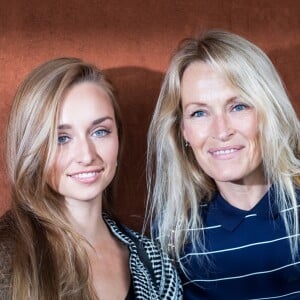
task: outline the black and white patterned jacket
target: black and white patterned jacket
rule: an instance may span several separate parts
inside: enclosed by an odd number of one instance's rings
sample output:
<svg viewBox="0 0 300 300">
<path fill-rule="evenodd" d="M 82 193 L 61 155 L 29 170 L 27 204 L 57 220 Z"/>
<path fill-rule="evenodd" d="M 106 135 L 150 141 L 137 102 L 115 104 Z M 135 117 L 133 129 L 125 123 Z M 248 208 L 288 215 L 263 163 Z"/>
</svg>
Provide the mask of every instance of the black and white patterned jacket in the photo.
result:
<svg viewBox="0 0 300 300">
<path fill-rule="evenodd" d="M 127 228 L 126 229 L 129 233 L 124 232 L 116 222 L 104 215 L 104 219 L 114 235 L 121 241 L 128 246 L 130 253 L 129 265 L 133 282 L 134 291 L 136 299 L 147 300 L 173 300 L 182 299 L 182 291 L 180 281 L 172 263 L 167 255 L 163 254 L 157 244 L 145 237 Z M 137 240 L 141 242 L 149 258 L 153 270 L 155 283 L 153 282 L 151 273 L 145 265 L 138 252 L 136 242 Z"/>
</svg>

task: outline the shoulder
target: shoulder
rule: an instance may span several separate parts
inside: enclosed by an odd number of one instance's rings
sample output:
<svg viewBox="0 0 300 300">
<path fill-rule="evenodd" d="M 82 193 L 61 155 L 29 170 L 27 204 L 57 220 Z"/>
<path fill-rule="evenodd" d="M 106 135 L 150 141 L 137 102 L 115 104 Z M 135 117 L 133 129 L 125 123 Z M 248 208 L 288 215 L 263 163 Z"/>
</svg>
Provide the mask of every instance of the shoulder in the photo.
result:
<svg viewBox="0 0 300 300">
<path fill-rule="evenodd" d="M 0 277 L 2 278 L 4 274 L 5 274 L 12 270 L 12 259 L 13 247 L 11 242 L 7 241 L 0 242 Z"/>
<path fill-rule="evenodd" d="M 150 258 L 153 256 L 157 256 L 161 257 L 162 253 L 159 245 L 156 241 L 149 238 L 147 236 L 137 232 L 126 226 L 109 217 L 107 216 L 109 215 L 104 214 L 103 216 L 105 221 L 114 235 L 118 238 L 124 242 L 130 246 L 128 247 L 133 246 L 138 249 L 138 248 L 142 246 L 146 251 Z"/>
<path fill-rule="evenodd" d="M 130 250 L 132 250 L 130 246 L 134 246 L 133 248 L 137 250 L 138 252 L 140 247 L 143 247 L 145 251 L 146 251 L 150 258 L 158 256 L 158 257 L 162 257 L 162 254 L 161 249 L 158 242 L 149 238 L 145 235 L 137 232 L 126 226 L 110 218 L 106 215 L 104 214 L 103 216 L 105 221 L 114 235 L 121 240 L 127 244 L 130 248 Z"/>
<path fill-rule="evenodd" d="M 12 237 L 13 233 L 11 229 L 12 229 L 12 222 L 11 218 L 10 213 L 6 213 L 5 215 L 0 218 L 0 298 L 2 299 L 5 292 L 11 288 L 11 282 L 13 267 L 13 263 L 14 243 Z"/>
<path fill-rule="evenodd" d="M 168 255 L 163 252 L 158 241 L 149 238 L 128 228 L 127 229 L 128 233 L 135 241 L 137 250 L 138 258 L 143 264 L 147 271 L 151 279 L 154 284 L 154 288 L 158 291 L 159 295 L 159 299 L 181 299 L 182 292 L 180 280 L 174 265 Z"/>
<path fill-rule="evenodd" d="M 9 242 L 2 242 L 4 241 L 0 242 L 0 299 L 4 299 L 6 294 L 7 296 L 8 294 L 11 289 L 11 284 L 13 263 L 12 256 L 13 248 L 11 243 Z"/>
<path fill-rule="evenodd" d="M 156 297 L 152 295 L 150 299 L 181 299 L 181 284 L 177 273 L 173 264 L 167 255 L 163 253 L 158 242 L 149 238 L 148 237 L 133 230 L 106 217 L 104 217 L 106 222 L 111 229 L 119 238 L 127 243 L 130 251 L 130 267 L 134 283 L 140 291 L 141 295 L 141 299 L 148 299 L 147 297 L 150 293 L 156 293 Z"/>
</svg>

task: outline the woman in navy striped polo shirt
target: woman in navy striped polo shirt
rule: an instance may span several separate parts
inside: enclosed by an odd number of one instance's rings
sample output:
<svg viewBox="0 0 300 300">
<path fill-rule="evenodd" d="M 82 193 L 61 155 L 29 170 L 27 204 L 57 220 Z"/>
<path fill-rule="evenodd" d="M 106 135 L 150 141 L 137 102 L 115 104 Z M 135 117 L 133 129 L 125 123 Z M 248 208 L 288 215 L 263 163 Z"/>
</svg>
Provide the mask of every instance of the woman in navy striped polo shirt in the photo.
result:
<svg viewBox="0 0 300 300">
<path fill-rule="evenodd" d="M 211 30 L 197 38 L 183 41 L 172 59 L 164 81 L 149 131 L 148 160 L 150 215 L 154 216 L 155 232 L 163 247 L 173 257 L 181 271 L 184 290 L 184 299 L 228 299 L 233 300 L 252 299 L 300 299 L 299 220 L 298 204 L 300 179 L 299 175 L 300 137 L 299 121 L 278 74 L 270 60 L 262 50 L 247 40 L 234 34 L 218 30 Z"/>
</svg>

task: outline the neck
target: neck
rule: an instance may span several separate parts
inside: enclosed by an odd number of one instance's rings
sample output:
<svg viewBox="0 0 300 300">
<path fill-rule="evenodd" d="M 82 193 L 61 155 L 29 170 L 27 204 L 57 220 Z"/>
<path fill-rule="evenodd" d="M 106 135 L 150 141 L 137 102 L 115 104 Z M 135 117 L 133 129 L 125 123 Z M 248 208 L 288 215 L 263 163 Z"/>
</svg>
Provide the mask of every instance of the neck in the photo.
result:
<svg viewBox="0 0 300 300">
<path fill-rule="evenodd" d="M 86 201 L 70 200 L 66 199 L 66 204 L 69 217 L 73 228 L 81 235 L 92 245 L 97 243 L 101 240 L 103 236 L 107 236 L 108 232 L 108 229 L 102 217 L 102 203 L 101 199 L 97 199 L 90 201 Z"/>
<path fill-rule="evenodd" d="M 268 184 L 264 183 L 259 184 L 247 185 L 240 184 L 229 182 L 231 183 L 225 182 L 227 183 L 217 183 L 218 188 L 223 198 L 229 203 L 233 206 L 243 210 L 251 210 L 260 200 L 270 187 Z"/>
</svg>

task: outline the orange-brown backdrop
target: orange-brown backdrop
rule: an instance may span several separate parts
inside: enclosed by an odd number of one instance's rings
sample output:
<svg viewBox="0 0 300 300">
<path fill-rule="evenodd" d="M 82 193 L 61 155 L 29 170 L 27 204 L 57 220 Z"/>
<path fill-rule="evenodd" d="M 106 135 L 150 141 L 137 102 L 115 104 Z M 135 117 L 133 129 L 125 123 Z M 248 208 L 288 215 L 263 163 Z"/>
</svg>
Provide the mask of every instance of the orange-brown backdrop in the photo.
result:
<svg viewBox="0 0 300 300">
<path fill-rule="evenodd" d="M 121 163 L 121 180 L 115 209 L 123 222 L 139 230 L 143 219 L 145 194 L 145 169 L 146 133 L 151 115 L 159 90 L 162 78 L 168 64 L 170 56 L 182 38 L 196 34 L 205 28 L 221 28 L 232 31 L 251 40 L 267 52 L 280 72 L 299 115 L 300 111 L 300 86 L 298 76 L 300 76 L 300 1 L 295 0 L 128 0 L 68 0 L 0 0 L 0 103 L 1 155 L 3 155 L 3 142 L 8 113 L 17 85 L 32 68 L 49 59 L 62 56 L 75 56 L 96 64 L 105 70 L 119 91 L 119 98 L 125 123 L 126 143 L 123 159 Z M 0 214 L 9 206 L 9 195 L 3 157 L 0 172 Z"/>
</svg>

